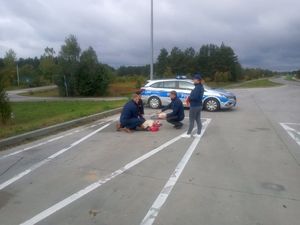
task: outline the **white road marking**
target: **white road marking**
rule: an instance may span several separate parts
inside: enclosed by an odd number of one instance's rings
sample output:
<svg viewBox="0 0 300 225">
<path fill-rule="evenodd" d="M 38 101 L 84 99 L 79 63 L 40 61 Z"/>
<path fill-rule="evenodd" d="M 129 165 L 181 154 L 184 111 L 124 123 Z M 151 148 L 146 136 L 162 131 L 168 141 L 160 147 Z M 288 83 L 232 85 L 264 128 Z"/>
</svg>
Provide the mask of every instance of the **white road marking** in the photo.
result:
<svg viewBox="0 0 300 225">
<path fill-rule="evenodd" d="M 176 167 L 169 179 L 158 196 L 154 202 L 146 215 L 140 225 L 151 225 L 153 224 L 161 209 L 177 182 L 180 176 L 189 160 L 201 139 L 207 127 L 211 120 L 212 119 L 208 119 L 203 123 L 203 127 L 201 135 L 199 138 L 195 138 L 191 145 L 189 147 L 187 151 Z"/>
<path fill-rule="evenodd" d="M 292 125 L 296 125 L 300 126 L 300 123 L 282 123 L 285 124 Z"/>
<path fill-rule="evenodd" d="M 94 135 L 98 132 L 104 129 L 110 125 L 112 123 L 109 123 L 96 130 L 87 135 L 75 142 L 70 145 L 70 146 L 63 149 L 55 153 L 43 160 L 35 164 L 28 169 L 22 172 L 10 179 L 1 184 L 0 185 L 0 190 L 1 190 L 20 179 L 26 175 L 27 175 L 40 167 L 44 165 L 53 159 L 66 152 L 72 148 L 77 145 Z"/>
<path fill-rule="evenodd" d="M 180 135 L 172 139 L 158 147 L 152 150 L 138 158 L 134 160 L 117 170 L 107 175 L 103 178 L 95 182 L 73 194 L 59 202 L 55 204 L 49 208 L 41 212 L 32 218 L 26 221 L 19 225 L 33 225 L 43 220 L 58 211 L 67 206 L 73 202 L 79 199 L 113 179 L 142 162 L 152 156 L 161 151 L 170 145 L 181 139 L 182 134 L 180 134 Z"/>
<path fill-rule="evenodd" d="M 105 122 L 100 122 L 100 123 L 93 125 L 80 129 L 78 129 L 76 130 L 65 134 L 45 141 L 32 146 L 24 148 L 24 149 L 16 151 L 6 155 L 1 156 L 0 159 L 0 160 L 3 159 L 19 154 L 35 148 L 48 144 L 66 137 L 75 134 L 73 133 L 78 133 L 87 129 L 92 128 L 99 125 L 101 125 Z"/>
<path fill-rule="evenodd" d="M 292 125 L 300 125 L 300 124 L 294 123 L 280 123 L 280 124 L 286 131 L 293 140 L 300 146 L 300 132 L 293 128 L 287 125 L 287 124 Z"/>
</svg>

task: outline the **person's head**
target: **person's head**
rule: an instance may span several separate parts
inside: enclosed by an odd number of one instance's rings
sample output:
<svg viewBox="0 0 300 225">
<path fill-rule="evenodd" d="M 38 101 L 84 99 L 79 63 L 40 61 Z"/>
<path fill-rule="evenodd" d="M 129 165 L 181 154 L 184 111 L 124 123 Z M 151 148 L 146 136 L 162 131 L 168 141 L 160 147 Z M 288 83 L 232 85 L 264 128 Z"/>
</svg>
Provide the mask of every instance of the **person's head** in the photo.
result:
<svg viewBox="0 0 300 225">
<path fill-rule="evenodd" d="M 141 91 L 136 91 L 135 94 L 137 94 L 141 100 Z"/>
<path fill-rule="evenodd" d="M 140 99 L 139 95 L 135 94 L 132 95 L 132 100 L 136 103 L 138 103 Z"/>
<path fill-rule="evenodd" d="M 171 91 L 170 94 L 170 98 L 173 99 L 177 98 L 177 92 L 175 91 Z"/>
<path fill-rule="evenodd" d="M 200 74 L 195 74 L 193 78 L 193 80 L 194 84 L 198 84 L 202 83 L 202 78 Z"/>
</svg>

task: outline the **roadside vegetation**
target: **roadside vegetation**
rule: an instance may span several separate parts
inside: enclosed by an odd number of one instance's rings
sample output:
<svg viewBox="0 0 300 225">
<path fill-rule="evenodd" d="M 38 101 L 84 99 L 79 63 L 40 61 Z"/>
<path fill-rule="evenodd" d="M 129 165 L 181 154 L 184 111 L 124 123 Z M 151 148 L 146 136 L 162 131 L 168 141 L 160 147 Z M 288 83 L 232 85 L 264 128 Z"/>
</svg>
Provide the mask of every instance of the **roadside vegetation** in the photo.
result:
<svg viewBox="0 0 300 225">
<path fill-rule="evenodd" d="M 18 58 L 16 53 L 11 49 L 4 54 L 4 58 L 0 58 L 0 75 L 6 77 L 6 89 L 12 90 L 12 89 L 41 86 L 52 84 L 57 84 L 59 88 L 59 96 L 106 96 L 120 94 L 115 91 L 121 88 L 120 95 L 125 95 L 133 89 L 140 87 L 149 76 L 150 70 L 150 65 L 134 66 L 122 66 L 115 68 L 101 62 L 92 46 L 82 50 L 79 42 L 74 35 L 70 35 L 66 38 L 64 43 L 57 52 L 52 47 L 46 47 L 42 56 L 33 58 Z M 257 68 L 243 68 L 239 61 L 238 57 L 230 46 L 223 43 L 221 45 L 211 44 L 204 44 L 195 49 L 191 47 L 185 49 L 181 49 L 175 46 L 169 50 L 164 48 L 161 49 L 154 65 L 154 79 L 165 78 L 172 78 L 178 75 L 186 75 L 191 76 L 196 73 L 201 73 L 206 81 L 214 83 L 219 86 L 229 84 L 232 82 L 238 82 L 262 78 L 271 77 L 279 73 Z M 124 82 L 124 87 L 118 83 Z"/>
<path fill-rule="evenodd" d="M 272 87 L 281 86 L 283 85 L 272 81 L 268 79 L 256 79 L 258 80 L 254 80 L 243 82 L 232 84 L 223 87 L 228 88 L 263 88 Z"/>
<path fill-rule="evenodd" d="M 11 114 L 11 107 L 5 88 L 5 84 L 6 82 L 5 77 L 0 75 L 0 125 L 5 124 L 10 120 Z"/>
<path fill-rule="evenodd" d="M 14 113 L 14 118 L 7 123 L 1 125 L 0 134 L 0 139 L 1 139 L 27 132 L 59 123 L 86 116 L 105 111 L 116 108 L 120 107 L 126 102 L 123 100 L 121 101 L 77 101 L 43 102 L 27 102 L 11 103 L 12 110 Z"/>
<path fill-rule="evenodd" d="M 285 80 L 291 81 L 295 81 L 300 80 L 300 70 L 299 73 L 295 74 L 289 74 L 285 76 Z"/>
</svg>

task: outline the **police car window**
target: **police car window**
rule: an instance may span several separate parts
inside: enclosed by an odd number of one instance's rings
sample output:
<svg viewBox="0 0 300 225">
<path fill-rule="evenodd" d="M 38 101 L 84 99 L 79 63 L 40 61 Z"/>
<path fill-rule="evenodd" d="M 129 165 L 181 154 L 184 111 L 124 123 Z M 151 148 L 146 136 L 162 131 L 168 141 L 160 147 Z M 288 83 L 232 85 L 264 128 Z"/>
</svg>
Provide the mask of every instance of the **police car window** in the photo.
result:
<svg viewBox="0 0 300 225">
<path fill-rule="evenodd" d="M 153 84 L 152 83 L 151 87 L 156 88 L 163 88 L 163 82 L 157 82 Z"/>
<path fill-rule="evenodd" d="M 165 81 L 164 84 L 164 88 L 175 89 L 176 87 L 176 82 L 174 81 Z"/>
<path fill-rule="evenodd" d="M 179 84 L 179 88 L 182 89 L 186 89 L 190 90 L 194 89 L 194 85 L 192 83 L 180 81 Z"/>
</svg>

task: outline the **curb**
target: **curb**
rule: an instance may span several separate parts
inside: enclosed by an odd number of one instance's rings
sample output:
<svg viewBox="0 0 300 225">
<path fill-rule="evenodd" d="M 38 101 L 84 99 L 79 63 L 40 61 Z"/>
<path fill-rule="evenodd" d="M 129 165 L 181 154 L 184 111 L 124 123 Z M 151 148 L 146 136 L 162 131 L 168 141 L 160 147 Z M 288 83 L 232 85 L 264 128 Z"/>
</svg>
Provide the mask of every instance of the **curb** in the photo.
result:
<svg viewBox="0 0 300 225">
<path fill-rule="evenodd" d="M 119 108 L 95 114 L 77 119 L 62 123 L 36 130 L 26 133 L 8 138 L 1 140 L 0 141 L 0 150 L 1 150 L 9 146 L 16 145 L 17 145 L 25 141 L 36 139 L 43 136 L 46 136 L 55 132 L 67 129 L 73 127 L 85 124 L 117 114 L 121 112 L 122 108 L 121 107 Z"/>
</svg>

